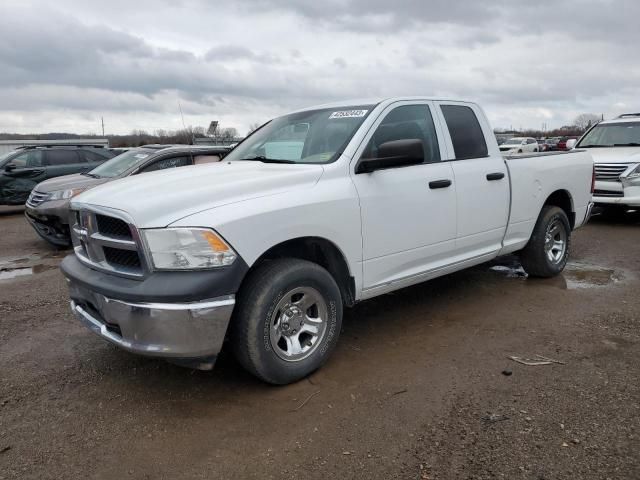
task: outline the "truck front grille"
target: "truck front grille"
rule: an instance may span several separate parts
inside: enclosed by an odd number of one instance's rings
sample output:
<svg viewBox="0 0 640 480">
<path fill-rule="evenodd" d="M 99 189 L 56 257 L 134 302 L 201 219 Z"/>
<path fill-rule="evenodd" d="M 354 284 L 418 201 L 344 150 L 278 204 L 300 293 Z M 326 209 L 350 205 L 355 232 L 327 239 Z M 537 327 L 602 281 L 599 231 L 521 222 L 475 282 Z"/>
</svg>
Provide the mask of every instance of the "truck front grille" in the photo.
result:
<svg viewBox="0 0 640 480">
<path fill-rule="evenodd" d="M 98 230 L 101 234 L 117 238 L 128 239 L 132 239 L 132 234 L 129 225 L 124 221 L 120 219 L 99 214 L 95 215 Z"/>
<path fill-rule="evenodd" d="M 596 180 L 605 181 L 620 181 L 619 177 L 629 168 L 630 164 L 612 164 L 596 163 L 595 166 Z"/>
<path fill-rule="evenodd" d="M 126 220 L 110 213 L 96 212 L 86 209 L 75 210 L 71 218 L 75 221 L 72 227 L 72 238 L 76 255 L 82 262 L 95 269 L 129 277 L 143 277 L 145 270 L 144 258 L 137 229 Z"/>
<path fill-rule="evenodd" d="M 103 249 L 106 261 L 110 264 L 113 265 L 128 269 L 140 269 L 141 265 L 139 256 L 137 252 L 128 250 L 124 250 L 105 246 Z"/>
<path fill-rule="evenodd" d="M 37 192 L 36 190 L 32 190 L 30 194 L 26 203 L 28 207 L 34 208 L 40 205 L 44 202 L 50 197 L 50 193 Z"/>
</svg>

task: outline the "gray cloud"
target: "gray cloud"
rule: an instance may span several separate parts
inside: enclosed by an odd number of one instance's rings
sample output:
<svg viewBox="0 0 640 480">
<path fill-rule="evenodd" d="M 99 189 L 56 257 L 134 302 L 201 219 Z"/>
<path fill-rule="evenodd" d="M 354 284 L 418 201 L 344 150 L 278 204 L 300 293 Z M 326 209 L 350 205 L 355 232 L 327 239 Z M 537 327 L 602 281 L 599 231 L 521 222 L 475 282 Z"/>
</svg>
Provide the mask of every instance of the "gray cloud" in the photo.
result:
<svg viewBox="0 0 640 480">
<path fill-rule="evenodd" d="M 217 114 L 245 131 L 247 125 L 293 108 L 351 97 L 417 94 L 477 99 L 500 121 L 514 115 L 513 123 L 536 122 L 541 114 L 562 125 L 575 110 L 613 111 L 621 105 L 638 105 L 640 73 L 632 62 L 640 35 L 636 26 L 640 2 L 629 0 L 540 0 L 533 5 L 527 0 L 503 0 L 492 2 L 436 0 L 367 0 L 312 2 L 301 0 L 241 0 L 211 8 L 210 2 L 199 0 L 133 2 L 114 0 L 108 4 L 60 0 L 54 4 L 34 0 L 0 5 L 0 72 L 0 130 L 8 130 L 17 117 L 26 125 L 37 125 L 38 115 L 55 118 L 55 112 L 78 124 L 98 112 L 109 112 L 124 125 L 134 117 L 144 124 L 162 124 L 161 115 L 174 115 L 179 101 L 192 122 L 203 122 Z"/>
</svg>

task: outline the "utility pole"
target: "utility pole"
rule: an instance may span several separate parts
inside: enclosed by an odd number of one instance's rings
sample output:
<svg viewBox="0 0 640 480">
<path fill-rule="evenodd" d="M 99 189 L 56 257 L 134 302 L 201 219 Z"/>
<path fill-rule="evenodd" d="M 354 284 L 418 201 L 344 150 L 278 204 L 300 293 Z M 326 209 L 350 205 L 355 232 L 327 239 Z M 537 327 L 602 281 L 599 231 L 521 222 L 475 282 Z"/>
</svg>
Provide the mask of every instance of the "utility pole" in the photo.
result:
<svg viewBox="0 0 640 480">
<path fill-rule="evenodd" d="M 105 135 L 104 126 L 104 121 L 103 117 L 101 117 L 102 133 L 102 137 L 106 136 Z"/>
</svg>

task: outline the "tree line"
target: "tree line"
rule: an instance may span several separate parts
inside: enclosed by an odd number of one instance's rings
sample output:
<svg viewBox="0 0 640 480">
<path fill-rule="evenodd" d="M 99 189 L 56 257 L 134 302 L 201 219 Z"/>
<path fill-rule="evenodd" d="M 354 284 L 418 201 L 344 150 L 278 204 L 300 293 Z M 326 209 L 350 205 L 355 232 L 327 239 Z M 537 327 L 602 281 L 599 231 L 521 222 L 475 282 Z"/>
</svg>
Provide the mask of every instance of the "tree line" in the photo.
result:
<svg viewBox="0 0 640 480">
<path fill-rule="evenodd" d="M 580 137 L 590 128 L 595 124 L 601 121 L 603 117 L 600 115 L 586 113 L 578 115 L 573 121 L 571 125 L 566 125 L 552 130 L 532 129 L 527 129 L 519 131 L 514 131 L 502 129 L 495 129 L 494 133 L 512 133 L 523 136 L 538 138 L 561 137 Z"/>
</svg>

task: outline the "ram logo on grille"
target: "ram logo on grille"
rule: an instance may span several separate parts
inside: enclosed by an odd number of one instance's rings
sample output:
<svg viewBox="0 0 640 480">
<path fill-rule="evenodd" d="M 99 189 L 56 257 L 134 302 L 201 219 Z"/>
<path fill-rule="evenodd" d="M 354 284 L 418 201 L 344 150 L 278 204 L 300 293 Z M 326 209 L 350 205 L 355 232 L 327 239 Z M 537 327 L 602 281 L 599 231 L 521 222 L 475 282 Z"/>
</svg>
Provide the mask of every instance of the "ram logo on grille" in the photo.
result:
<svg viewBox="0 0 640 480">
<path fill-rule="evenodd" d="M 85 209 L 74 212 L 75 223 L 72 228 L 72 237 L 74 245 L 74 251 L 79 259 L 93 268 L 126 276 L 139 277 L 143 275 L 143 265 L 138 242 L 136 241 L 135 228 L 123 219 Z"/>
</svg>

